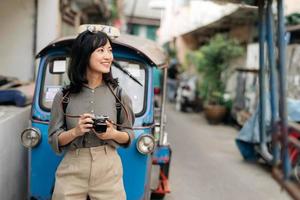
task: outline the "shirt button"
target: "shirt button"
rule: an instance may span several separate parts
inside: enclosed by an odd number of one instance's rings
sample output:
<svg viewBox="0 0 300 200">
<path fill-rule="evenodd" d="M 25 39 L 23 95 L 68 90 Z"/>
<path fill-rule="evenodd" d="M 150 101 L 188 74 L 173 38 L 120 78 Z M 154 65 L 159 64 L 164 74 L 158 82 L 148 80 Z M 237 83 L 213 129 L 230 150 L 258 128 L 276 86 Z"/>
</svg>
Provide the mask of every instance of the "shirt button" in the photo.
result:
<svg viewBox="0 0 300 200">
<path fill-rule="evenodd" d="M 95 103 L 93 102 L 95 101 L 90 101 L 91 104 Z"/>
<path fill-rule="evenodd" d="M 94 93 L 94 90 L 91 90 L 92 93 Z"/>
<path fill-rule="evenodd" d="M 91 110 L 91 113 L 94 113 L 94 110 Z"/>
</svg>

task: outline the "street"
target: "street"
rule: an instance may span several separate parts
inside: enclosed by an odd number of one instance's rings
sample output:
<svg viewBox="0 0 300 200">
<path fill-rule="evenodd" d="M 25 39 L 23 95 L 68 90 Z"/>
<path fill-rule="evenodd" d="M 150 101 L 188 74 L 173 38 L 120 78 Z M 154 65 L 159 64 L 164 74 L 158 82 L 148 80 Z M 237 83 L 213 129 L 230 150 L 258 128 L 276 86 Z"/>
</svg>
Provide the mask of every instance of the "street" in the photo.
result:
<svg viewBox="0 0 300 200">
<path fill-rule="evenodd" d="M 171 193 L 166 196 L 165 200 L 231 200 L 235 199 L 252 200 L 287 200 L 291 199 L 285 191 L 282 191 L 277 182 L 272 177 L 266 166 L 248 163 L 243 160 L 235 144 L 234 140 L 237 134 L 237 129 L 227 126 L 222 125 L 212 126 L 207 123 L 202 113 L 183 113 L 175 111 L 175 106 L 172 104 L 167 104 L 167 129 L 169 141 L 171 144 L 173 152 L 170 173 L 170 181 Z"/>
</svg>

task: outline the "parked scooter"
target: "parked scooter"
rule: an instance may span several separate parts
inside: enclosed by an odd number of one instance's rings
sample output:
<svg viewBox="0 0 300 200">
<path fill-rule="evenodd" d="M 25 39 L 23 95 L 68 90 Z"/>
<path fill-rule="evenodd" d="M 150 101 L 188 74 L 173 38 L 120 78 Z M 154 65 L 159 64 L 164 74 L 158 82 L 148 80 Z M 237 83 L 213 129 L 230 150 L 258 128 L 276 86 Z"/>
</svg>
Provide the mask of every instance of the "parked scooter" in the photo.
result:
<svg viewBox="0 0 300 200">
<path fill-rule="evenodd" d="M 197 75 L 194 75 L 190 76 L 186 74 L 181 74 L 181 79 L 179 85 L 177 89 L 176 101 L 176 110 L 178 111 L 187 112 L 190 107 L 193 111 L 198 112 L 202 110 L 202 105 L 201 100 L 198 96 L 197 87 L 198 82 L 198 78 Z"/>
</svg>

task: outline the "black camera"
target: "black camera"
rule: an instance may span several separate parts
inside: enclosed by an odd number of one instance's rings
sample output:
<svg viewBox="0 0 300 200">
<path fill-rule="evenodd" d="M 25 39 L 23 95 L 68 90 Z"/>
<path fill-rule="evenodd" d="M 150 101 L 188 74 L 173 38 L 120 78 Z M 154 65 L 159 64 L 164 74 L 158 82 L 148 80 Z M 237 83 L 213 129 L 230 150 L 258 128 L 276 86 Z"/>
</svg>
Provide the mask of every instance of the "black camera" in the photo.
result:
<svg viewBox="0 0 300 200">
<path fill-rule="evenodd" d="M 109 118 L 108 116 L 102 115 L 98 116 L 100 115 L 96 115 L 93 119 L 94 123 L 93 121 L 93 126 L 94 130 L 98 133 L 101 133 L 106 132 L 107 127 L 106 120 L 110 119 Z"/>
</svg>

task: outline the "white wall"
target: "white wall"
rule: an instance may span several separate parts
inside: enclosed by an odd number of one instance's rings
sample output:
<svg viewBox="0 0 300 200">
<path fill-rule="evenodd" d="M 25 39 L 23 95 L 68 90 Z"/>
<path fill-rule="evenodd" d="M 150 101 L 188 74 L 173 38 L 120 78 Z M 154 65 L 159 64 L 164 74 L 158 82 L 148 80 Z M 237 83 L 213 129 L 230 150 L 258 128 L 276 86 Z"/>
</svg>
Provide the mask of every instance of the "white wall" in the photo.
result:
<svg viewBox="0 0 300 200">
<path fill-rule="evenodd" d="M 60 37 L 61 29 L 61 18 L 59 8 L 59 0 L 39 0 L 38 5 L 38 17 L 37 38 L 37 52 L 38 52 L 50 42 L 59 37 Z"/>
<path fill-rule="evenodd" d="M 297 12 L 299 13 L 300 11 L 300 0 L 285 0 L 285 15 L 287 15 Z"/>
<path fill-rule="evenodd" d="M 0 75 L 13 76 L 20 78 L 22 80 L 30 80 L 32 76 L 33 56 L 33 32 L 34 22 L 33 18 L 34 14 L 34 0 L 28 0 L 24 1 L 16 0 L 1 0 L 0 7 L 0 63 Z"/>
<path fill-rule="evenodd" d="M 132 15 L 135 17 L 149 18 L 152 19 L 160 19 L 161 15 L 161 11 L 156 9 L 152 9 L 149 4 L 150 4 L 150 1 L 148 0 L 124 0 L 123 2 L 124 14 L 128 17 L 130 17 Z M 132 14 L 132 12 L 134 8 L 134 12 Z M 135 5 L 133 4 L 136 3 Z"/>
<path fill-rule="evenodd" d="M 35 62 L 33 49 L 34 43 L 34 17 L 35 15 L 34 0 L 0 0 L 0 75 L 13 76 L 18 78 L 23 81 L 33 80 L 33 67 Z M 27 150 L 20 144 L 20 134 L 28 125 L 30 113 L 30 107 L 20 108 L 12 106 L 1 106 L 0 109 L 0 183 L 0 199 L 25 199 L 27 190 L 27 181 L 26 177 L 27 169 Z M 38 0 L 38 26 L 36 42 L 37 42 L 37 52 L 51 41 L 60 36 L 60 27 L 59 0 Z"/>
<path fill-rule="evenodd" d="M 37 52 L 33 53 L 34 37 L 34 0 L 1 0 L 0 7 L 0 71 L 0 75 L 11 76 L 16 77 L 23 81 L 33 80 L 34 64 L 34 55 L 38 52 L 50 42 L 60 36 L 61 30 L 61 24 L 59 8 L 59 0 L 38 0 L 38 9 L 37 36 L 36 40 L 37 44 Z"/>
<path fill-rule="evenodd" d="M 0 170 L 0 200 L 10 200 L 25 199 L 27 192 L 27 151 L 22 145 L 20 141 L 20 137 L 21 133 L 24 129 L 28 127 L 29 122 L 30 110 L 30 106 L 23 108 L 19 108 L 12 106 L 0 106 Z"/>
<path fill-rule="evenodd" d="M 238 6 L 235 4 L 218 4 L 214 2 L 210 1 L 190 0 L 189 4 L 182 6 L 176 3 L 176 1 L 170 0 L 166 0 L 166 9 L 165 9 L 161 19 L 161 23 L 158 41 L 161 45 L 172 40 L 172 39 L 184 34 L 191 32 L 199 28 L 207 25 L 213 22 L 222 18 L 222 17 L 230 14 L 238 9 Z"/>
</svg>

